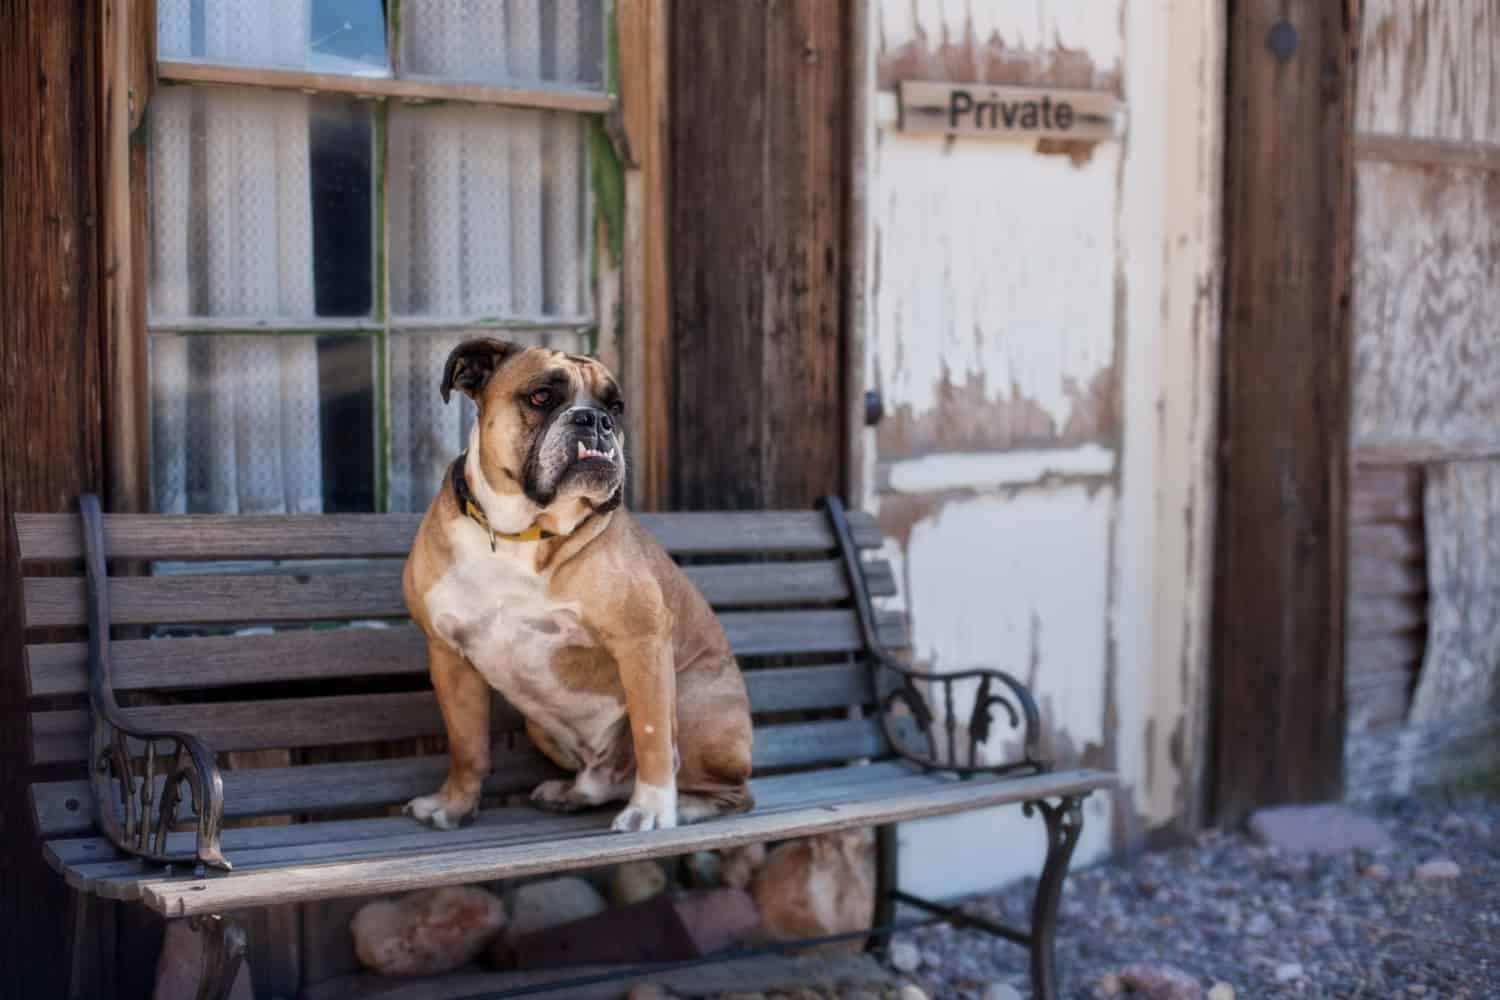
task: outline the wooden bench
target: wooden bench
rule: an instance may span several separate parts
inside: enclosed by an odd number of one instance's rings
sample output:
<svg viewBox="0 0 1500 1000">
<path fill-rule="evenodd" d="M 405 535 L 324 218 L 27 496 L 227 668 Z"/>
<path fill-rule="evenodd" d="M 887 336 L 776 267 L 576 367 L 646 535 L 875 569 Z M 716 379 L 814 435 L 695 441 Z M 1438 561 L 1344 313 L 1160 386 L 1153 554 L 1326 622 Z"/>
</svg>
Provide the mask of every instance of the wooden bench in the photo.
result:
<svg viewBox="0 0 1500 1000">
<path fill-rule="evenodd" d="M 193 918 L 204 932 L 213 991 L 227 991 L 243 952 L 244 932 L 223 915 L 249 908 L 552 873 L 858 827 L 880 827 L 880 921 L 888 922 L 897 901 L 946 913 L 940 906 L 897 892 L 892 823 L 1017 802 L 1042 815 L 1049 847 L 1027 931 L 967 921 L 1029 947 L 1036 996 L 1055 996 L 1052 943 L 1060 887 L 1082 824 L 1081 798 L 1113 779 L 1096 770 L 1053 771 L 1039 758 L 1037 708 L 1022 685 L 1004 673 L 977 670 L 937 677 L 910 672 L 887 651 L 908 645 L 901 615 L 874 609 L 872 599 L 896 592 L 891 565 L 870 555 L 883 541 L 874 520 L 829 500 L 812 512 L 642 514 L 641 518 L 713 603 L 743 666 L 755 714 L 753 812 L 676 829 L 636 834 L 608 833 L 610 809 L 562 816 L 504 803 L 555 772 L 526 741 L 517 714 L 497 703 L 493 769 L 478 822 L 454 832 L 432 831 L 397 813 L 403 802 L 438 785 L 446 767 L 422 635 L 405 618 L 399 576 L 419 515 L 219 516 L 101 515 L 96 498 L 83 497 L 80 515 L 16 515 L 15 528 L 25 568 L 23 599 L 29 636 L 25 668 L 32 699 L 30 743 L 36 765 L 88 765 L 88 778 L 34 784 L 35 820 L 46 858 L 80 895 L 142 902 L 169 918 Z M 349 759 L 349 747 L 383 743 L 381 759 Z M 260 766 L 230 767 L 253 750 Z"/>
</svg>

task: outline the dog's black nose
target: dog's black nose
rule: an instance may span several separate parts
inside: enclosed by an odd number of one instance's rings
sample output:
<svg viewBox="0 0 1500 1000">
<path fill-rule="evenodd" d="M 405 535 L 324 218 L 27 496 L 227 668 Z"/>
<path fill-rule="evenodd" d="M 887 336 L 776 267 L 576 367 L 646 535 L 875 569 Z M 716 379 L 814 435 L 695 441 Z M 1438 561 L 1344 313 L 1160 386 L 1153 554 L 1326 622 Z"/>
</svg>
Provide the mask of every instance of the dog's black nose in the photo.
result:
<svg viewBox="0 0 1500 1000">
<path fill-rule="evenodd" d="M 572 417 L 573 423 L 578 426 L 593 428 L 600 432 L 612 432 L 612 419 L 608 413 L 602 410 L 589 408 L 576 410 Z"/>
</svg>

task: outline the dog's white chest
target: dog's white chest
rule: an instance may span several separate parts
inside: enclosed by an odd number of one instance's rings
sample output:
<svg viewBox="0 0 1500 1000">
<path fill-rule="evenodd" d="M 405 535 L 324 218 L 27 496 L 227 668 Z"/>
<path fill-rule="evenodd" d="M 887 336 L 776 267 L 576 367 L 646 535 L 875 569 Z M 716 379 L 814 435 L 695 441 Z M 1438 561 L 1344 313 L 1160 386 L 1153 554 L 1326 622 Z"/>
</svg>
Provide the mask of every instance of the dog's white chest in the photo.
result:
<svg viewBox="0 0 1500 1000">
<path fill-rule="evenodd" d="M 578 604 L 556 600 L 547 594 L 547 579 L 533 570 L 530 553 L 518 546 L 514 552 L 503 542 L 500 553 L 491 552 L 487 541 L 477 550 L 470 544 L 455 545 L 455 562 L 424 597 L 429 621 L 437 635 L 466 657 L 513 704 L 528 716 L 552 714 L 558 702 L 557 680 L 551 666 L 555 654 L 564 647 L 594 646 L 592 634 L 582 625 Z"/>
</svg>

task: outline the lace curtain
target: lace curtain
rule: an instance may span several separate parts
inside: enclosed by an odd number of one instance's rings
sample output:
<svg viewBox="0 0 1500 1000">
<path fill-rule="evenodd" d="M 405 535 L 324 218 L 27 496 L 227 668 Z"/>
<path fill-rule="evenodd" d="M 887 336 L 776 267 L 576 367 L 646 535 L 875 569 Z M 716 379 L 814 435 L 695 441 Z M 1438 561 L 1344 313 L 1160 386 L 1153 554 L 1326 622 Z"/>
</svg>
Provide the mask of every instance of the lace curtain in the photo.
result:
<svg viewBox="0 0 1500 1000">
<path fill-rule="evenodd" d="M 582 119 L 577 115 L 451 105 L 437 108 L 393 107 L 389 140 L 392 317 L 398 327 L 404 318 L 579 318 L 587 309 L 587 196 Z M 582 53 L 585 7 L 598 0 L 491 0 L 428 0 L 403 5 L 403 73 L 493 83 L 549 80 L 575 84 L 589 74 Z M 444 406 L 438 391 L 442 363 L 464 333 L 392 335 L 389 346 L 391 447 L 390 509 L 419 511 L 429 502 L 453 456 L 466 445 L 474 408 L 462 398 Z M 511 340 L 537 342 L 537 335 L 506 333 Z M 575 339 L 554 345 L 575 351 L 584 346 Z"/>
<path fill-rule="evenodd" d="M 149 118 L 152 221 L 150 308 L 154 319 L 182 320 L 188 317 L 309 318 L 315 314 L 309 169 L 308 96 L 296 93 L 164 88 L 154 96 Z M 163 512 L 205 511 L 257 513 L 316 512 L 323 508 L 316 343 L 306 336 L 155 336 L 151 345 L 154 504 Z M 232 62 L 284 63 L 306 51 L 310 0 L 208 0 L 201 4 L 202 47 L 207 58 Z M 193 56 L 193 0 L 158 0 L 158 48 L 165 59 Z"/>
</svg>

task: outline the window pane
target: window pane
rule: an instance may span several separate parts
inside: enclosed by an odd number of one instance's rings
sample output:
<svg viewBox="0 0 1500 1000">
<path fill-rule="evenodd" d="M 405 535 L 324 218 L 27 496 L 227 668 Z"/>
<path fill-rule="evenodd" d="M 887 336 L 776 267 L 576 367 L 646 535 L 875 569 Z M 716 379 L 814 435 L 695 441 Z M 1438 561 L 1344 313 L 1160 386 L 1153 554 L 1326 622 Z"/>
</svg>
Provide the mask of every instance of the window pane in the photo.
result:
<svg viewBox="0 0 1500 1000">
<path fill-rule="evenodd" d="M 373 509 L 374 422 L 372 418 L 372 337 L 319 338 L 302 335 L 156 335 L 150 338 L 153 506 L 160 512 L 309 513 L 326 510 Z"/>
<path fill-rule="evenodd" d="M 372 76 L 389 76 L 383 0 L 157 0 L 159 56 L 172 61 L 194 59 L 213 63 Z"/>
<path fill-rule="evenodd" d="M 583 119 L 576 115 L 528 110 L 443 106 L 392 108 L 389 138 L 390 288 L 392 314 L 460 321 L 483 317 L 587 317 L 593 309 L 588 285 L 590 240 L 587 160 Z"/>
<path fill-rule="evenodd" d="M 392 333 L 389 340 L 390 492 L 390 511 L 423 511 L 435 495 L 451 462 L 467 445 L 475 414 L 474 404 L 460 393 L 453 393 L 448 404 L 442 402 L 440 388 L 443 366 L 450 351 L 466 338 L 489 335 L 478 330 Z M 582 335 L 507 331 L 495 335 L 516 343 L 541 345 L 568 351 L 583 351 L 587 346 Z"/>
<path fill-rule="evenodd" d="M 247 88 L 164 88 L 153 97 L 150 121 L 151 244 L 149 306 L 152 320 L 178 320 L 190 317 L 303 318 L 368 315 L 372 303 L 371 195 L 371 128 L 368 108 L 357 101 Z"/>
<path fill-rule="evenodd" d="M 401 8 L 402 75 L 502 84 L 554 82 L 601 89 L 604 81 L 604 21 L 602 0 L 405 0 Z"/>
</svg>

